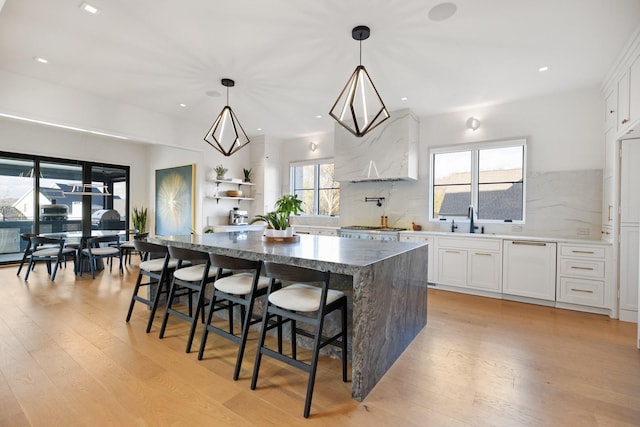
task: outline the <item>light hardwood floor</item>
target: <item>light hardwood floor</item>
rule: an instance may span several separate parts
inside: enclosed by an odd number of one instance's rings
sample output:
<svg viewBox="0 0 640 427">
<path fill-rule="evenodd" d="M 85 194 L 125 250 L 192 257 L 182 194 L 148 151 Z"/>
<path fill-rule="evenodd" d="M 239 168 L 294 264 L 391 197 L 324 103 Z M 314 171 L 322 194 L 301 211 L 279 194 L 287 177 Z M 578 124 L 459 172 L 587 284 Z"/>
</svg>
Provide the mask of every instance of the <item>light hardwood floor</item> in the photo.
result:
<svg viewBox="0 0 640 427">
<path fill-rule="evenodd" d="M 27 283 L 15 274 L 16 267 L 0 267 L 0 426 L 84 426 L 119 425 L 126 426 L 199 425 L 268 426 L 479 426 L 609 426 L 640 425 L 640 351 L 634 348 L 635 325 L 600 316 L 433 290 L 429 291 L 428 324 L 363 403 L 350 400 L 350 383 L 341 383 L 339 361 L 321 358 L 310 419 L 302 418 L 306 379 L 304 373 L 265 357 L 257 390 L 251 392 L 249 385 L 255 350 L 255 333 L 251 338 L 239 382 L 232 381 L 236 344 L 211 335 L 204 361 L 197 360 L 195 351 L 185 355 L 186 323 L 177 321 L 171 322 L 165 339 L 157 339 L 161 312 L 150 335 L 144 332 L 148 311 L 139 303 L 129 324 L 124 321 L 137 268 L 129 265 L 124 274 L 101 272 L 93 282 L 88 275 L 76 279 L 71 268 L 60 270 L 55 282 L 49 282 L 44 266 L 38 266 Z"/>
</svg>

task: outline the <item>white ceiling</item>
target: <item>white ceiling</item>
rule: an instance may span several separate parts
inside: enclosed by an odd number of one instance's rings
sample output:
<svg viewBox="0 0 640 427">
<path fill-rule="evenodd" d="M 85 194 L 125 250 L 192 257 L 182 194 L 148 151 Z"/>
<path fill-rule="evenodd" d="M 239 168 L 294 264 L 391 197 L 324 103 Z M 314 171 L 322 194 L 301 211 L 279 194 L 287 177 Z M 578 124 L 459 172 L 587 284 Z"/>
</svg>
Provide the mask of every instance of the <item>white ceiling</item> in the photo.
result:
<svg viewBox="0 0 640 427">
<path fill-rule="evenodd" d="M 117 103 L 159 113 L 201 128 L 203 136 L 225 103 L 225 90 L 220 83 L 220 78 L 233 78 L 237 85 L 230 90 L 230 103 L 249 136 L 263 133 L 281 138 L 290 138 L 333 129 L 333 121 L 327 113 L 358 62 L 358 43 L 351 38 L 351 29 L 357 25 L 369 25 L 372 37 L 362 43 L 364 63 L 389 110 L 411 107 L 418 115 L 438 114 L 599 84 L 640 22 L 640 0 L 454 0 L 458 10 L 452 18 L 438 23 L 429 19 L 428 12 L 439 0 L 230 0 L 86 0 L 101 10 L 94 16 L 80 10 L 81 0 L 7 0 L 0 14 L 0 68 L 3 77 L 9 75 L 55 84 Z M 0 78 L 0 89 L 16 82 Z M 33 60 L 38 56 L 50 60 L 46 65 Z M 206 96 L 206 91 L 219 91 L 220 97 Z M 544 64 L 552 67 L 545 73 L 537 71 Z M 109 129 L 126 135 L 127 129 Z"/>
</svg>

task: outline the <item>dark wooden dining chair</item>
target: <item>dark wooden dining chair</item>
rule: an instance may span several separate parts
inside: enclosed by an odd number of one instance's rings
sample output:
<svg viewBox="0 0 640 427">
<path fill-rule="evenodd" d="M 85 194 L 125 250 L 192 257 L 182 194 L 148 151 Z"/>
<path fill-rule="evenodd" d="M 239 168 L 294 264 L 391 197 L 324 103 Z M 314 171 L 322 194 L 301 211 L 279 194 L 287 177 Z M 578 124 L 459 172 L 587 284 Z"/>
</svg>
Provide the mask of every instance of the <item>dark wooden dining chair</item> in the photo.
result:
<svg viewBox="0 0 640 427">
<path fill-rule="evenodd" d="M 174 316 L 191 324 L 185 351 L 190 353 L 199 315 L 204 323 L 205 291 L 207 284 L 215 281 L 217 269 L 210 269 L 210 261 L 208 253 L 190 249 L 168 246 L 170 258 L 177 260 L 178 264 L 173 274 L 165 312 L 159 335 L 160 339 L 164 337 L 169 317 Z M 187 297 L 188 312 L 175 304 L 179 296 Z M 195 300 L 195 311 L 193 305 Z"/>
<path fill-rule="evenodd" d="M 80 263 L 79 270 L 79 274 L 82 275 L 84 271 L 84 258 L 88 259 L 90 270 L 92 275 L 92 279 L 95 279 L 95 272 L 97 269 L 97 261 L 103 259 L 113 260 L 115 258 L 119 259 L 119 269 L 121 274 L 123 273 L 123 269 L 121 253 L 119 245 L 119 236 L 115 235 L 104 236 L 88 238 L 86 242 L 86 247 L 80 249 L 78 258 Z M 113 261 L 110 264 L 110 271 L 112 271 Z"/>
<path fill-rule="evenodd" d="M 36 263 L 41 262 L 45 262 L 47 266 L 47 271 L 52 281 L 54 280 L 60 263 L 66 263 L 66 259 L 76 259 L 76 249 L 64 246 L 65 240 L 61 238 L 54 238 L 35 236 L 30 238 L 32 251 L 30 255 L 25 277 L 25 281 L 28 280 L 30 272 L 32 271 Z"/>
<path fill-rule="evenodd" d="M 262 262 L 211 253 L 209 255 L 212 267 L 218 267 L 218 274 L 213 284 L 214 288 L 198 355 L 198 360 L 202 360 L 209 333 L 211 332 L 238 343 L 238 349 L 233 377 L 235 381 L 239 377 L 250 326 L 261 322 L 262 316 L 254 316 L 254 310 L 255 300 L 260 297 L 266 295 L 270 280 L 260 276 Z M 213 322 L 213 313 L 225 309 L 228 313 L 228 328 L 222 328 Z M 240 307 L 241 330 L 239 336 L 234 331 L 233 319 L 235 307 Z M 279 351 L 282 352 L 281 325 L 279 325 L 278 333 Z M 234 271 L 235 274 L 227 275 L 226 270 Z"/>
<path fill-rule="evenodd" d="M 141 240 L 134 240 L 134 247 L 136 251 L 140 253 L 142 257 L 142 261 L 139 266 L 139 273 L 135 284 L 126 319 L 129 323 L 136 302 L 140 302 L 146 305 L 150 309 L 149 318 L 147 324 L 146 332 L 149 333 L 151 329 L 159 303 L 161 295 L 168 295 L 169 291 L 169 285 L 173 276 L 173 272 L 178 265 L 178 261 L 174 259 L 170 259 L 169 251 L 167 246 L 152 243 Z M 147 287 L 147 295 L 140 295 L 139 291 L 141 287 Z"/>
<path fill-rule="evenodd" d="M 267 296 L 267 303 L 263 310 L 262 328 L 259 336 L 257 352 L 251 384 L 252 391 L 256 388 L 262 356 L 266 355 L 309 373 L 304 411 L 304 418 L 309 417 L 320 349 L 328 344 L 342 348 L 342 381 L 347 382 L 347 298 L 342 291 L 329 289 L 330 272 L 295 266 L 266 262 L 262 265 L 264 274 L 271 279 Z M 274 316 L 282 316 L 282 322 L 289 322 L 291 327 L 292 356 L 288 356 L 264 346 L 269 318 Z M 329 337 L 323 336 L 323 326 L 325 317 L 336 309 L 341 311 L 341 331 Z M 310 364 L 297 359 L 296 344 L 297 334 L 311 338 L 313 343 Z M 274 291 L 273 284 L 275 280 L 293 283 Z M 298 323 L 310 325 L 313 332 L 298 327 Z"/>
<path fill-rule="evenodd" d="M 33 251 L 32 248 L 31 237 L 36 237 L 36 234 L 30 233 L 21 233 L 20 236 L 21 240 L 26 242 L 26 247 L 23 253 L 23 256 L 20 263 L 17 273 L 17 275 L 20 275 L 22 269 L 25 264 L 29 264 L 29 259 Z"/>
</svg>

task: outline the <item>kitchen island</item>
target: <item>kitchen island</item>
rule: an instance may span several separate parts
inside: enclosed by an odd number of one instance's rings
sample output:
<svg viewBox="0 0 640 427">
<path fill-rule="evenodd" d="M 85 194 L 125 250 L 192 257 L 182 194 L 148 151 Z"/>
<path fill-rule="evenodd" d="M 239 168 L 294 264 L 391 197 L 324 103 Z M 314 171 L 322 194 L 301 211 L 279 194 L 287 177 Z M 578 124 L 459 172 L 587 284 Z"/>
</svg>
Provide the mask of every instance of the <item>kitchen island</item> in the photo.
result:
<svg viewBox="0 0 640 427">
<path fill-rule="evenodd" d="M 158 236 L 148 238 L 151 242 L 187 248 L 247 259 L 268 261 L 331 271 L 331 286 L 343 290 L 348 295 L 350 328 L 348 337 L 352 364 L 352 397 L 358 401 L 363 400 L 403 351 L 426 324 L 427 316 L 427 244 L 421 243 L 387 242 L 351 239 L 329 236 L 301 235 L 296 243 L 267 243 L 260 232 L 249 231 L 183 236 Z"/>
</svg>

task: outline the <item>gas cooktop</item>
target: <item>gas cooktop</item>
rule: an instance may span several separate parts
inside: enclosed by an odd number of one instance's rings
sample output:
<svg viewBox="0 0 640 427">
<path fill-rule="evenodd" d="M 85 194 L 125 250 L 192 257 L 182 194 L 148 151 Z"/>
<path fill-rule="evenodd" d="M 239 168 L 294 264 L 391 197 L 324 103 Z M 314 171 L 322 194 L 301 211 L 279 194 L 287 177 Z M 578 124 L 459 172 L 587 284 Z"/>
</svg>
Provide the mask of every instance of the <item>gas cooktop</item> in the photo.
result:
<svg viewBox="0 0 640 427">
<path fill-rule="evenodd" d="M 384 227 L 354 225 L 350 226 L 344 226 L 340 229 L 347 230 L 372 231 L 389 231 L 391 232 L 396 231 L 400 231 L 407 230 L 404 228 Z"/>
</svg>

